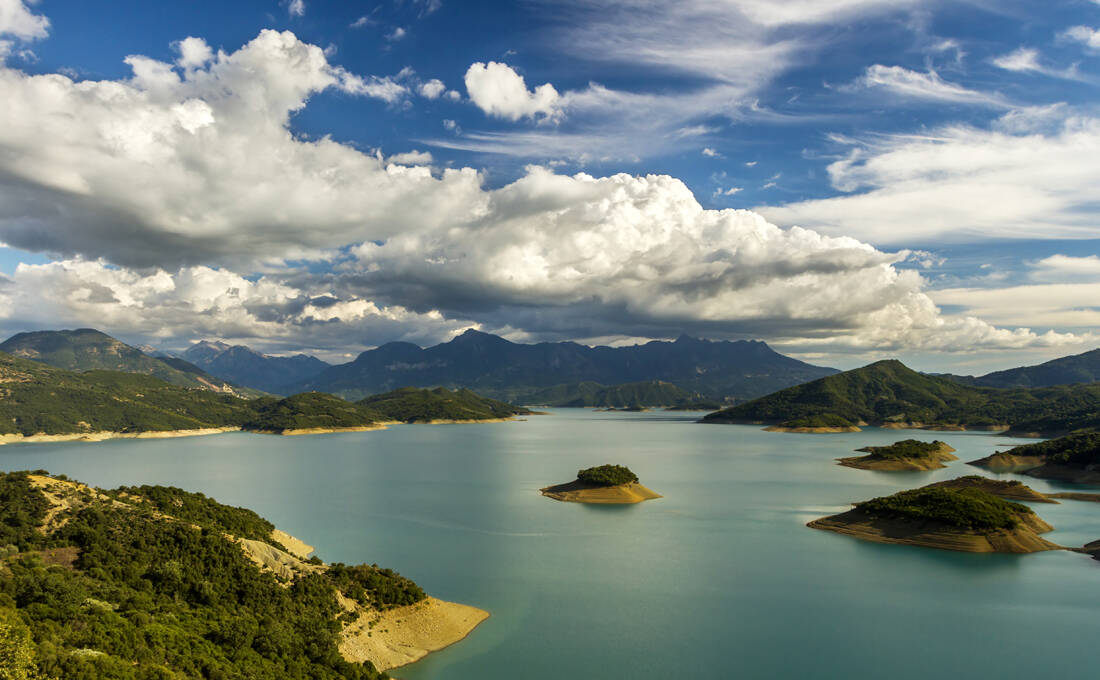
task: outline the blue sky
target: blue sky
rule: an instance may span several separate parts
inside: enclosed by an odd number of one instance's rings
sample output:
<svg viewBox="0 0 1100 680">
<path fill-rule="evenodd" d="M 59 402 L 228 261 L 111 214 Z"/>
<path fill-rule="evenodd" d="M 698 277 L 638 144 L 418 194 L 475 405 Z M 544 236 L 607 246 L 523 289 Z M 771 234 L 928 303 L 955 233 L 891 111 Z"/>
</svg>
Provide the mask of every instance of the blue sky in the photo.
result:
<svg viewBox="0 0 1100 680">
<path fill-rule="evenodd" d="M 1093 189 L 1100 181 L 1100 2 L 940 2 L 857 0 L 684 0 L 587 0 L 460 3 L 453 0 L 114 3 L 0 0 L 1 99 L 16 102 L 0 126 L 0 256 L 5 330 L 93 325 L 130 340 L 177 348 L 202 337 L 218 337 L 278 352 L 306 350 L 334 359 L 393 338 L 430 344 L 473 326 L 516 339 L 622 343 L 687 333 L 715 338 L 760 338 L 804 359 L 846 367 L 897 355 L 924 369 L 976 372 L 1093 349 L 1100 324 L 1100 204 Z"/>
</svg>

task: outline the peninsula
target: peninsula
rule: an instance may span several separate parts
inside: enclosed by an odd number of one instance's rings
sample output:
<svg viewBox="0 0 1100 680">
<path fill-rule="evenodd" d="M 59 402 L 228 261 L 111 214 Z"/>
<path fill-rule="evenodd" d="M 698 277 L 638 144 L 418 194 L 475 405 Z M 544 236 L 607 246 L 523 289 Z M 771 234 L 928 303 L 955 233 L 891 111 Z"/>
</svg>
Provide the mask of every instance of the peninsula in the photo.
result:
<svg viewBox="0 0 1100 680">
<path fill-rule="evenodd" d="M 865 456 L 838 458 L 839 465 L 860 469 L 882 471 L 926 471 L 944 468 L 943 462 L 958 460 L 954 453 L 955 449 L 941 441 L 924 442 L 908 438 L 888 446 L 868 446 L 856 450 L 866 452 Z"/>
<path fill-rule="evenodd" d="M 872 542 L 909 545 L 967 552 L 1028 553 L 1062 548 L 1038 536 L 1053 528 L 1038 517 L 1026 506 L 1006 500 L 975 487 L 960 488 L 924 487 L 855 504 L 853 510 L 809 522 L 808 527 L 844 534 Z"/>
<path fill-rule="evenodd" d="M 1039 435 L 1058 434 L 1100 426 L 1100 383 L 1035 388 L 998 389 L 965 385 L 949 379 L 919 373 L 894 360 L 884 360 L 860 368 L 821 378 L 709 414 L 702 419 L 703 423 L 769 425 L 775 431 L 822 432 L 848 431 L 866 425 L 894 429 L 1013 431 Z"/>
<path fill-rule="evenodd" d="M 628 467 L 608 464 L 590 468 L 579 470 L 575 481 L 539 489 L 542 495 L 559 501 L 598 504 L 632 504 L 652 499 L 660 498 L 663 496 L 640 484 L 637 476 Z"/>
<path fill-rule="evenodd" d="M 969 463 L 996 472 L 1017 472 L 1037 478 L 1058 480 L 1084 484 L 1100 484 L 1100 433 L 1091 432 L 1075 434 L 1047 441 L 1015 447 Z"/>
<path fill-rule="evenodd" d="M 450 390 L 440 387 L 429 389 L 407 387 L 385 393 L 368 397 L 356 402 L 357 406 L 377 415 L 381 419 L 395 422 L 436 424 L 441 423 L 469 423 L 511 420 L 518 415 L 536 415 L 530 409 L 483 397 L 467 389 Z"/>
<path fill-rule="evenodd" d="M 282 532 L 251 510 L 223 505 L 203 495 L 170 487 L 148 486 L 101 490 L 40 472 L 0 474 L 0 547 L 0 619 L 9 658 L 48 677 L 247 677 L 259 679 L 308 678 L 371 680 L 388 677 L 384 672 L 462 639 L 489 616 L 480 609 L 430 598 L 415 583 L 392 570 L 371 565 L 326 564 L 311 554 L 313 548 Z"/>
</svg>

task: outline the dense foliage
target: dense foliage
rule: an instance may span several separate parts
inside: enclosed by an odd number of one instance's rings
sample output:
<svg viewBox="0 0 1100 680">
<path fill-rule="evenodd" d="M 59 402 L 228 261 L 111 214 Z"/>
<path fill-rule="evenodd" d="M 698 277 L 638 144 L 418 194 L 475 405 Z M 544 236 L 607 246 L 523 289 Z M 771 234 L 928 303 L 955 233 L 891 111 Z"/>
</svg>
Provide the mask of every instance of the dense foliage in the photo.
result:
<svg viewBox="0 0 1100 680">
<path fill-rule="evenodd" d="M 851 422 L 863 421 L 874 424 L 917 422 L 927 425 L 961 425 L 975 427 L 1006 424 L 1023 430 L 1023 423 L 1034 422 L 1039 432 L 1061 432 L 1097 422 L 1100 411 L 1100 384 L 1009 390 L 966 386 L 948 379 L 926 375 L 911 370 L 896 360 L 888 360 L 786 389 L 758 399 L 710 414 L 704 418 L 704 422 L 761 422 L 782 423 L 803 418 L 837 416 Z"/>
<path fill-rule="evenodd" d="M 854 426 L 856 424 L 837 414 L 827 413 L 791 419 L 784 421 L 780 424 L 782 427 L 793 428 L 845 428 Z"/>
<path fill-rule="evenodd" d="M 312 392 L 294 395 L 283 399 L 266 398 L 257 400 L 253 403 L 255 415 L 242 423 L 245 430 L 273 432 L 302 429 L 333 429 L 369 426 L 382 419 L 377 413 L 329 394 Z"/>
<path fill-rule="evenodd" d="M 1007 529 L 1016 527 L 1020 516 L 1030 514 L 1031 510 L 1023 505 L 1004 500 L 977 488 L 950 489 L 946 488 L 925 487 L 920 489 L 905 491 L 889 496 L 876 498 L 856 505 L 858 509 L 874 517 L 897 519 L 930 521 L 958 528 L 973 529 Z"/>
<path fill-rule="evenodd" d="M 9 473 L 0 477 L 0 547 L 13 546 L 20 550 L 26 550 L 40 542 L 36 528 L 43 522 L 50 504 L 41 493 L 31 485 L 26 473 Z"/>
<path fill-rule="evenodd" d="M 93 328 L 57 331 L 40 331 L 17 334 L 0 344 L 0 351 L 67 370 L 76 371 L 102 370 L 151 375 L 174 385 L 192 388 L 235 392 L 240 396 L 259 396 L 256 391 L 238 390 L 219 379 L 205 373 L 200 368 L 180 359 L 167 359 L 151 356 Z"/>
<path fill-rule="evenodd" d="M 887 446 L 867 446 L 858 450 L 870 453 L 869 457 L 879 459 L 902 459 L 921 458 L 937 452 L 944 446 L 943 442 L 936 440 L 932 442 L 926 442 L 913 439 L 906 439 Z"/>
<path fill-rule="evenodd" d="M 272 574 L 260 571 L 222 531 L 251 519 L 235 508 L 218 508 L 212 500 L 175 490 L 140 487 L 117 491 L 113 497 L 132 502 L 136 492 L 150 499 L 134 507 L 97 500 L 75 512 L 68 522 L 49 536 L 33 530 L 42 512 L 16 503 L 0 502 L 0 524 L 24 537 L 17 554 L 0 559 L 0 659 L 18 659 L 25 674 L 0 677 L 35 677 L 34 664 L 47 676 L 69 680 L 201 678 L 226 679 L 345 678 L 367 680 L 384 676 L 369 666 L 347 663 L 337 652 L 340 610 L 335 591 L 348 586 L 362 602 L 383 606 L 415 601 L 424 595 L 416 585 L 392 571 L 373 567 L 344 567 L 300 577 L 292 583 L 281 585 Z M 23 473 L 0 475 L 0 487 L 9 497 L 27 500 L 32 492 Z M 75 547 L 76 560 L 71 567 L 43 562 L 42 547 Z M 141 509 L 147 504 L 180 510 L 189 516 L 183 522 Z"/>
<path fill-rule="evenodd" d="M 606 464 L 600 466 L 579 470 L 577 474 L 578 481 L 601 486 L 614 486 L 638 482 L 638 477 L 627 467 L 618 465 Z"/>
<path fill-rule="evenodd" d="M 1051 440 L 1016 447 L 1006 452 L 1011 455 L 1018 456 L 1034 456 L 1043 458 L 1049 463 L 1083 468 L 1092 465 L 1100 464 L 1100 433 L 1082 433 Z"/>
<path fill-rule="evenodd" d="M 425 422 L 441 420 L 490 420 L 510 417 L 514 415 L 531 413 L 528 409 L 483 397 L 467 389 L 451 391 L 444 388 L 425 389 L 406 387 L 386 393 L 371 396 L 361 400 L 356 404 L 379 415 L 380 419 L 407 422 Z"/>
<path fill-rule="evenodd" d="M 382 610 L 393 607 L 413 604 L 426 598 L 426 594 L 417 584 L 390 569 L 380 568 L 376 565 L 362 565 L 348 566 L 341 563 L 333 563 L 325 575 L 344 595 L 354 600 L 364 607 Z"/>
<path fill-rule="evenodd" d="M 105 431 L 132 432 L 186 429 L 239 425 L 251 412 L 251 402 L 233 396 L 171 385 L 151 376 L 109 371 L 72 372 L 0 353 L 0 433 L 20 433 L 26 435 Z"/>
<path fill-rule="evenodd" d="M 140 507 L 147 504 L 159 512 L 183 521 L 218 530 L 236 537 L 265 541 L 283 549 L 271 536 L 276 526 L 251 510 L 221 504 L 201 493 L 190 492 L 174 487 L 142 485 L 138 486 L 124 486 L 106 493 L 111 497 L 131 502 Z"/>
</svg>

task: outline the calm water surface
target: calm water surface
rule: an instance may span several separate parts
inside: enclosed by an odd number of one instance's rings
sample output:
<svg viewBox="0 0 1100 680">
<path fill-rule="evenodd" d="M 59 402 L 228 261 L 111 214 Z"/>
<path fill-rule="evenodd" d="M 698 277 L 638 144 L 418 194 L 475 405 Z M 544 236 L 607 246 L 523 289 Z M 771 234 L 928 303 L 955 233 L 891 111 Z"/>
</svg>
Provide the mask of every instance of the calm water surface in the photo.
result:
<svg viewBox="0 0 1100 680">
<path fill-rule="evenodd" d="M 692 414 L 637 414 L 555 409 L 552 415 L 506 424 L 393 427 L 385 431 L 305 437 L 233 434 L 187 439 L 3 446 L 0 450 L 0 469 L 48 469 L 102 487 L 144 483 L 175 485 L 253 509 L 314 546 L 325 561 L 379 563 L 413 578 L 433 595 L 482 607 L 493 615 L 465 641 L 395 673 L 406 680 L 449 679 L 845 678 L 1059 678 L 1091 673 L 1100 626 L 1100 563 L 1065 551 L 1019 556 L 965 554 L 868 543 L 803 527 L 810 519 L 844 510 L 848 503 L 978 471 L 963 463 L 1018 441 L 985 434 L 881 431 L 831 435 L 768 434 L 752 426 L 695 425 Z M 572 479 L 578 468 L 606 462 L 626 464 L 665 498 L 634 506 L 605 507 L 560 503 L 538 496 L 538 487 Z M 880 473 L 839 467 L 832 460 L 867 444 L 883 444 L 909 437 L 945 440 L 960 452 L 947 469 L 928 473 Z M 1100 504 L 1068 501 L 1034 508 L 1058 530 L 1046 537 L 1074 547 L 1100 537 Z M 1020 477 L 1039 491 L 1055 489 L 1051 483 Z"/>
</svg>

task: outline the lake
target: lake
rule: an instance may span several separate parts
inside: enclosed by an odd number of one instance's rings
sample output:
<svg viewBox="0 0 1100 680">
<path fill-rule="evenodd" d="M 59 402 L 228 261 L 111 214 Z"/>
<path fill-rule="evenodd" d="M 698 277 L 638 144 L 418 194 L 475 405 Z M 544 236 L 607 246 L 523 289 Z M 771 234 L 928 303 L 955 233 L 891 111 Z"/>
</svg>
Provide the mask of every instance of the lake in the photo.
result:
<svg viewBox="0 0 1100 680">
<path fill-rule="evenodd" d="M 434 596 L 486 608 L 493 615 L 466 640 L 392 674 L 406 680 L 447 679 L 840 678 L 1071 677 L 1091 673 L 1100 625 L 1100 561 L 1061 551 L 1018 556 L 969 554 L 869 543 L 803 526 L 814 518 L 843 511 L 849 503 L 967 474 L 989 474 L 964 463 L 1023 441 L 982 433 L 867 430 L 861 433 L 818 435 L 767 433 L 756 427 L 694 424 L 700 413 L 615 413 L 560 408 L 523 422 L 476 425 L 396 426 L 383 431 L 299 437 L 234 434 L 178 439 L 0 446 L 0 469 L 44 469 L 102 487 L 144 483 L 174 485 L 254 510 L 314 546 L 325 561 L 379 563 L 412 578 Z M 562 503 L 539 496 L 538 487 L 574 479 L 577 469 L 604 463 L 626 464 L 664 498 L 627 507 Z M 840 467 L 834 461 L 860 447 L 910 438 L 943 440 L 957 449 L 960 460 L 934 473 L 882 473 Z M 1100 504 L 1069 501 L 1033 506 L 1057 530 L 1044 537 L 1070 547 L 1100 538 Z M 1017 477 L 1040 492 L 1071 487 Z"/>
</svg>

